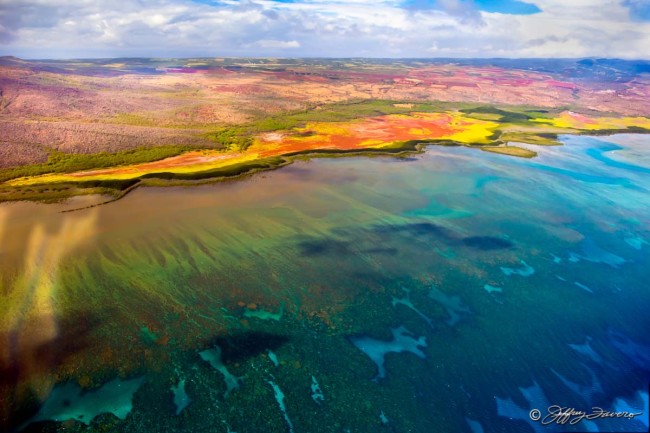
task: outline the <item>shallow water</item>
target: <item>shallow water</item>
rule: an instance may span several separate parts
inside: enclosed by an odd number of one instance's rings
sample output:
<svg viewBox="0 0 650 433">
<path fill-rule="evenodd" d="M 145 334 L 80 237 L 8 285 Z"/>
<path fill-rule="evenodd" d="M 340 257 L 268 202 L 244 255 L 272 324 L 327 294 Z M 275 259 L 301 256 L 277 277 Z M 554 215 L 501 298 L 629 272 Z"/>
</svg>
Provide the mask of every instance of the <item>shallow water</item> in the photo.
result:
<svg viewBox="0 0 650 433">
<path fill-rule="evenodd" d="M 432 147 L 414 158 L 344 158 L 311 160 L 239 181 L 187 188 L 139 189 L 116 203 L 66 214 L 58 211 L 97 200 L 89 196 L 64 205 L 0 204 L 0 287 L 4 297 L 0 311 L 2 428 L 28 431 L 203 432 L 395 432 L 646 431 L 650 354 L 649 319 L 650 177 L 647 170 L 649 136 L 622 135 L 613 137 L 562 137 L 565 146 L 543 148 L 538 158 L 527 160 L 462 148 Z M 574 425 L 544 426 L 530 419 L 528 412 L 554 404 L 587 410 L 596 405 L 610 411 L 633 408 L 645 415 L 631 419 L 583 421 Z"/>
</svg>

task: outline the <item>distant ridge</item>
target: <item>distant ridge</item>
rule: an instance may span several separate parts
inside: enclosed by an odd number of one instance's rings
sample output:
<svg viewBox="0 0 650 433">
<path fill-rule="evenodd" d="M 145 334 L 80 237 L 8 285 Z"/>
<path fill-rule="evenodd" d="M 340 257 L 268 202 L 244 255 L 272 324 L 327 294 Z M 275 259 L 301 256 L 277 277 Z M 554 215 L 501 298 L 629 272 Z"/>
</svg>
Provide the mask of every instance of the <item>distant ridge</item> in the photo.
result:
<svg viewBox="0 0 650 433">
<path fill-rule="evenodd" d="M 41 59 L 27 60 L 12 56 L 1 56 L 0 66 L 13 66 L 28 67 L 35 71 L 44 71 L 56 73 L 84 75 L 106 75 L 111 76 L 130 73 L 141 74 L 157 74 L 164 73 L 166 69 L 183 70 L 188 67 L 197 70 L 207 70 L 224 67 L 236 67 L 241 70 L 258 70 L 262 67 L 269 71 L 279 67 L 288 67 L 292 65 L 325 65 L 338 66 L 350 61 L 381 65 L 398 63 L 409 66 L 452 64 L 462 66 L 487 67 L 496 67 L 506 69 L 516 69 L 550 74 L 574 81 L 630 82 L 637 75 L 650 73 L 650 60 L 629 60 L 613 58 L 582 58 L 570 59 L 560 58 L 510 59 L 506 58 L 478 59 L 454 58 L 407 58 L 399 59 L 357 58 L 268 58 L 264 57 L 250 58 L 216 58 L 212 57 L 170 58 L 123 57 L 115 58 L 81 59 Z M 189 64 L 198 62 L 204 64 L 199 66 Z"/>
</svg>

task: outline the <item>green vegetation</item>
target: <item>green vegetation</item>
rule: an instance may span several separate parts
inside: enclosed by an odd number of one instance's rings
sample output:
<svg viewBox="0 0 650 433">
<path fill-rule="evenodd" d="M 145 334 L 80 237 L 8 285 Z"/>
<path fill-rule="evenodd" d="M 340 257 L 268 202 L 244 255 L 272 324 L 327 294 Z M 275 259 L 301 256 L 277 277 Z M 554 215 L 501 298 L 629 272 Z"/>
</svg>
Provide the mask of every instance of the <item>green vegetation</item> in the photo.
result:
<svg viewBox="0 0 650 433">
<path fill-rule="evenodd" d="M 252 144 L 254 136 L 261 133 L 290 129 L 303 126 L 308 122 L 342 122 L 362 118 L 393 114 L 405 114 L 411 112 L 436 112 L 456 109 L 461 106 L 470 109 L 477 104 L 442 102 L 413 103 L 406 101 L 376 100 L 361 100 L 357 101 L 331 104 L 326 106 L 316 106 L 303 110 L 286 113 L 256 120 L 244 125 L 225 127 L 205 135 L 209 139 L 231 150 L 244 150 Z"/>
<path fill-rule="evenodd" d="M 534 109 L 530 109 L 523 111 L 527 114 L 531 116 L 531 118 L 550 118 L 552 114 L 563 111 L 563 110 L 557 108 L 552 111 L 548 110 Z"/>
<path fill-rule="evenodd" d="M 483 120 L 497 120 L 503 123 L 511 123 L 526 124 L 530 119 L 537 118 L 546 118 L 550 116 L 549 110 L 531 110 L 524 107 L 508 107 L 508 109 L 503 109 L 492 106 L 476 106 L 472 107 L 459 109 L 459 111 L 471 117 Z"/>
<path fill-rule="evenodd" d="M 225 148 L 232 151 L 235 150 L 244 150 L 253 143 L 253 133 L 247 130 L 249 128 L 238 126 L 234 127 L 226 127 L 213 133 L 209 133 L 205 135 L 208 139 L 219 144 Z"/>
<path fill-rule="evenodd" d="M 247 124 L 222 128 L 205 134 L 206 138 L 230 150 L 244 150 L 252 144 L 254 136 L 260 133 L 291 129 L 313 121 L 326 122 L 338 122 L 367 117 L 391 114 L 404 114 L 415 111 L 434 112 L 457 109 L 464 113 L 474 113 L 478 115 L 501 116 L 500 122 L 527 120 L 533 113 L 524 114 L 525 108 L 512 106 L 508 111 L 492 107 L 466 103 L 437 102 L 413 103 L 406 101 L 376 100 L 361 100 L 350 102 L 312 107 L 308 109 L 282 114 L 253 121 Z M 180 154 L 192 149 L 188 146 L 172 145 L 170 146 L 150 147 L 112 153 L 82 154 L 69 154 L 56 151 L 51 151 L 48 161 L 43 163 L 0 170 L 0 182 L 20 177 L 33 176 L 49 173 L 62 173 L 155 161 Z M 119 114 L 115 119 L 131 125 L 154 126 L 153 121 L 142 116 L 131 114 Z M 527 136 L 537 144 L 551 144 L 551 139 L 544 139 L 542 135 L 522 134 L 520 136 L 506 139 L 510 141 Z"/>
<path fill-rule="evenodd" d="M 298 127 L 312 121 L 330 122 L 347 121 L 359 118 L 391 114 L 403 114 L 414 111 L 433 112 L 463 107 L 469 109 L 477 104 L 437 102 L 423 103 L 410 103 L 403 101 L 375 100 L 362 100 L 314 107 L 304 110 L 282 114 L 257 120 L 244 125 L 225 127 L 205 134 L 206 138 L 230 150 L 244 150 L 251 145 L 256 134 Z M 87 170 L 150 162 L 177 155 L 193 149 L 189 146 L 171 145 L 170 146 L 150 147 L 112 153 L 82 154 L 69 154 L 54 150 L 50 154 L 47 162 L 43 163 L 4 169 L 0 169 L 0 182 L 21 177 L 34 176 L 50 173 L 66 173 L 83 170 Z M 141 116 L 132 114 L 120 114 L 115 118 L 132 125 L 152 126 L 151 121 Z M 407 104 L 402 106 L 395 106 L 399 104 Z"/>
<path fill-rule="evenodd" d="M 259 171 L 274 169 L 288 164 L 297 159 L 307 159 L 311 157 L 340 157 L 354 155 L 372 156 L 389 155 L 402 155 L 414 152 L 421 152 L 426 145 L 457 146 L 462 146 L 463 144 L 448 140 L 410 140 L 412 141 L 398 142 L 388 147 L 378 148 L 339 150 L 340 149 L 316 149 L 293 152 L 277 157 L 239 163 L 214 169 L 192 173 L 175 173 L 167 172 L 146 174 L 138 178 L 149 183 L 150 180 L 189 181 L 204 180 L 215 180 L 236 177 Z M 97 181 L 97 186 L 108 187 L 116 187 L 101 181 Z"/>
<path fill-rule="evenodd" d="M 7 201 L 18 201 L 23 200 L 49 202 L 57 202 L 74 196 L 95 194 L 102 195 L 106 195 L 112 197 L 111 201 L 118 199 L 125 195 L 132 189 L 141 183 L 141 179 L 128 179 L 124 180 L 97 180 L 73 182 L 66 182 L 37 185 L 4 187 L 0 185 L 0 202 Z"/>
<path fill-rule="evenodd" d="M 110 123 L 125 125 L 140 126 L 153 127 L 158 127 L 161 125 L 153 119 L 146 117 L 142 115 L 129 113 L 120 113 L 108 119 Z"/>
<path fill-rule="evenodd" d="M 130 164 L 142 163 L 154 161 L 181 154 L 192 149 L 186 146 L 159 146 L 161 147 L 143 148 L 113 153 L 81 154 L 69 154 L 58 151 L 51 151 L 47 162 L 39 164 L 9 168 L 0 170 L 0 183 L 8 180 L 21 177 L 34 176 L 50 173 L 67 173 L 77 171 L 104 168 Z"/>
<path fill-rule="evenodd" d="M 499 136 L 499 141 L 507 143 L 510 142 L 518 142 L 531 144 L 549 146 L 558 145 L 562 144 L 557 139 L 557 134 L 549 133 L 541 133 L 537 134 L 533 133 L 517 132 L 505 132 Z"/>
<path fill-rule="evenodd" d="M 247 173 L 255 171 L 272 169 L 287 164 L 287 159 L 280 157 L 270 158 L 248 162 L 240 163 L 214 169 L 199 172 L 189 173 L 173 173 L 167 172 L 146 174 L 140 177 L 140 179 L 154 179 L 177 180 L 200 180 L 240 176 Z"/>
<path fill-rule="evenodd" d="M 404 114 L 412 112 L 436 112 L 450 110 L 455 110 L 461 107 L 466 108 L 475 107 L 475 104 L 431 101 L 433 102 L 417 103 L 409 101 L 379 100 L 362 100 L 352 102 L 338 103 L 320 107 L 314 107 L 313 109 L 290 115 L 291 119 L 298 123 L 311 121 L 332 122 L 347 121 L 359 118 L 393 114 Z"/>
<path fill-rule="evenodd" d="M 634 126 L 628 126 L 627 128 L 621 129 L 611 129 L 595 130 L 591 130 L 582 135 L 601 136 L 605 136 L 609 135 L 625 133 L 646 134 L 650 134 L 650 130 L 642 127 Z"/>
<path fill-rule="evenodd" d="M 75 185 L 81 188 L 103 188 L 111 190 L 120 191 L 126 190 L 139 183 L 139 179 L 109 179 L 107 180 L 87 180 L 76 182 Z"/>
<path fill-rule="evenodd" d="M 518 147 L 514 146 L 481 146 L 480 150 L 496 153 L 526 158 L 531 158 L 537 156 L 537 152 L 531 150 Z"/>
<path fill-rule="evenodd" d="M 24 187 L 0 187 L 0 202 L 7 201 L 18 201 L 23 200 L 49 202 L 54 202 L 75 196 L 81 195 L 100 194 L 105 194 L 115 196 L 118 191 L 102 188 L 95 188 L 81 187 L 76 184 L 69 183 L 63 184 L 36 185 Z"/>
<path fill-rule="evenodd" d="M 98 180 L 12 187 L 0 185 L 0 201 L 15 200 L 57 200 L 80 194 L 107 194 L 117 199 L 139 185 L 177 184 L 186 182 L 209 181 L 235 177 L 283 166 L 294 160 L 318 156 L 335 157 L 347 155 L 359 155 L 374 156 L 383 154 L 400 155 L 422 151 L 425 145 L 460 146 L 478 147 L 484 151 L 526 158 L 536 157 L 537 152 L 508 144 L 512 141 L 546 146 L 559 144 L 557 134 L 563 131 L 593 135 L 603 135 L 622 132 L 649 133 L 647 129 L 632 127 L 622 130 L 588 131 L 570 131 L 556 128 L 549 132 L 536 132 L 528 123 L 531 118 L 552 117 L 555 111 L 536 110 L 529 107 L 515 107 L 501 108 L 468 103 L 435 102 L 417 103 L 406 101 L 378 100 L 361 100 L 310 108 L 259 119 L 243 125 L 224 127 L 205 133 L 204 137 L 230 151 L 244 150 L 252 144 L 255 136 L 263 132 L 284 131 L 303 126 L 309 122 L 343 122 L 366 117 L 415 112 L 437 112 L 458 110 L 467 116 L 500 123 L 503 127 L 494 131 L 485 146 L 478 143 L 474 146 L 446 140 L 415 140 L 395 143 L 386 147 L 374 149 L 335 150 L 329 149 L 299 151 L 278 157 L 246 162 L 195 173 L 175 173 L 167 172 L 146 174 L 136 179 L 122 180 Z M 113 153 L 83 154 L 68 154 L 52 150 L 46 163 L 0 170 L 0 183 L 15 178 L 40 175 L 50 173 L 66 173 L 150 162 L 177 155 L 198 148 L 189 146 L 171 145 L 158 147 L 151 147 Z M 120 121 L 132 124 L 142 124 L 149 121 L 142 117 L 124 114 L 118 117 Z"/>
</svg>

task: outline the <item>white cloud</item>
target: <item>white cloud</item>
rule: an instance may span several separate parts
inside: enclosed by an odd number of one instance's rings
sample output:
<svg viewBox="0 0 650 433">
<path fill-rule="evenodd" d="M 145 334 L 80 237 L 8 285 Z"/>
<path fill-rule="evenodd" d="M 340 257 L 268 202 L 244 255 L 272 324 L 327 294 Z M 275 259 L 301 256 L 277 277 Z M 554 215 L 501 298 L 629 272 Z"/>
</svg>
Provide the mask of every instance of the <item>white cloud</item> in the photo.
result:
<svg viewBox="0 0 650 433">
<path fill-rule="evenodd" d="M 256 45 L 263 48 L 282 48 L 280 49 L 289 48 L 300 48 L 300 43 L 295 40 L 288 41 L 270 40 L 261 40 L 256 42 Z"/>
<path fill-rule="evenodd" d="M 234 1 L 148 0 L 146 8 L 140 0 L 0 0 L 0 53 L 25 57 L 212 56 L 262 56 L 273 53 L 300 56 L 430 57 L 434 56 L 485 57 L 498 56 L 521 57 L 579 57 L 588 56 L 646 58 L 650 44 L 650 22 L 632 21 L 629 8 L 620 0 L 532 0 L 543 12 L 532 15 L 511 15 L 481 12 L 460 0 L 441 0 L 437 9 L 408 9 L 400 7 L 401 0 L 301 0 L 290 3 L 261 0 Z"/>
</svg>

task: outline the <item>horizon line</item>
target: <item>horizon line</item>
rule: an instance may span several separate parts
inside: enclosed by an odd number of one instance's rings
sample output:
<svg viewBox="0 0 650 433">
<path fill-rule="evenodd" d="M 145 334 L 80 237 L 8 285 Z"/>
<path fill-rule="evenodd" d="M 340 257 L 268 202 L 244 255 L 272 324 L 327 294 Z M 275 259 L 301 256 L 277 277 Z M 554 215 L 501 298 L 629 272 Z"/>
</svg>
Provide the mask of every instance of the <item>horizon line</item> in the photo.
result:
<svg viewBox="0 0 650 433">
<path fill-rule="evenodd" d="M 166 57 L 154 56 L 150 57 L 146 56 L 127 56 L 105 57 L 56 57 L 48 58 L 36 57 L 32 58 L 26 57 L 21 57 L 10 54 L 2 54 L 0 59 L 6 58 L 10 58 L 27 61 L 51 61 L 94 60 L 133 59 L 164 60 L 174 59 L 179 60 L 202 59 L 285 59 L 308 60 L 352 60 L 356 59 L 365 60 L 613 60 L 646 62 L 650 62 L 650 58 L 634 58 L 616 57 L 596 56 L 574 57 L 568 56 L 564 57 L 452 57 L 384 57 L 344 56 L 340 57 L 328 56 L 252 56 L 248 55 L 236 56 L 207 56 L 203 55 L 199 56 L 178 57 L 174 56 Z"/>
</svg>

